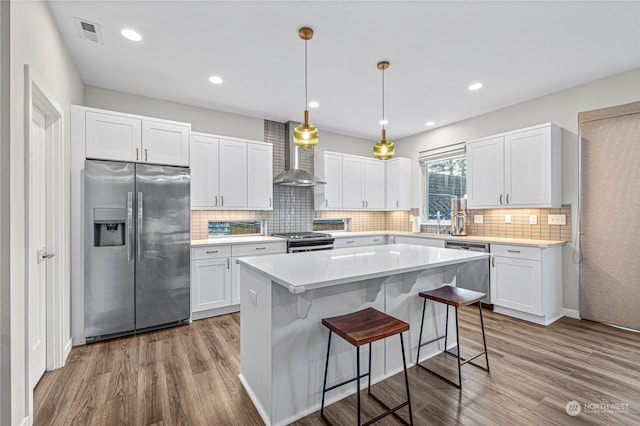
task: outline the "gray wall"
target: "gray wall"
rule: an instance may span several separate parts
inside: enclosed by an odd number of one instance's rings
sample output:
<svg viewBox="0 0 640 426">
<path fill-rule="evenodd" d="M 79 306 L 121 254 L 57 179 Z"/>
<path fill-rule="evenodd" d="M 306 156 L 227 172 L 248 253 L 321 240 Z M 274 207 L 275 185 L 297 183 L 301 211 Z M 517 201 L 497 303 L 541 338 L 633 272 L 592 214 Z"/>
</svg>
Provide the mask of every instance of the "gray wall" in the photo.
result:
<svg viewBox="0 0 640 426">
<path fill-rule="evenodd" d="M 25 295 L 26 281 L 26 225 L 25 192 L 27 183 L 25 173 L 25 126 L 31 123 L 25 123 L 25 90 L 24 65 L 29 63 L 31 72 L 40 87 L 62 110 L 63 136 L 64 140 L 63 167 L 65 179 L 63 193 L 52 196 L 62 198 L 65 209 L 63 215 L 65 229 L 62 253 L 55 253 L 64 270 L 62 303 L 67 309 L 70 305 L 70 233 L 65 230 L 70 229 L 70 136 L 69 126 L 70 105 L 82 103 L 84 86 L 63 42 L 45 1 L 11 1 L 10 6 L 10 127 L 9 238 L 8 242 L 10 261 L 7 273 L 4 264 L 2 274 L 10 275 L 10 346 L 11 402 L 10 413 L 6 413 L 3 405 L 3 416 L 10 416 L 10 424 L 21 424 L 30 411 L 25 398 L 29 393 L 26 370 L 26 299 Z M 62 314 L 64 344 L 70 341 L 71 336 L 69 308 Z M 8 241 L 2 236 L 3 253 Z M 3 172 L 3 187 L 5 183 Z"/>
<path fill-rule="evenodd" d="M 633 102 L 640 100 L 640 68 L 631 71 L 579 86 L 445 126 L 396 141 L 396 155 L 413 159 L 412 176 L 412 207 L 419 206 L 418 182 L 420 173 L 418 162 L 418 151 L 483 137 L 547 122 L 552 122 L 563 128 L 562 137 L 562 185 L 563 203 L 572 205 L 572 224 L 577 224 L 578 178 L 578 127 L 577 116 L 578 112 Z M 573 255 L 576 227 L 573 228 L 573 241 L 563 247 L 564 306 L 568 309 L 578 311 L 578 265 L 573 262 Z"/>
</svg>

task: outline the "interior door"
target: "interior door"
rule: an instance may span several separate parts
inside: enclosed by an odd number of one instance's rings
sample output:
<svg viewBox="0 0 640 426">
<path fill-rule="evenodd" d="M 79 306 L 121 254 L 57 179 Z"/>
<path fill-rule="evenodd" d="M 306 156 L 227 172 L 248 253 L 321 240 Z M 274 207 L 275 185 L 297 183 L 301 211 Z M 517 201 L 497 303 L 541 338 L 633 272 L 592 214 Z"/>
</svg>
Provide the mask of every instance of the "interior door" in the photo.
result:
<svg viewBox="0 0 640 426">
<path fill-rule="evenodd" d="M 32 118 L 29 148 L 29 252 L 28 260 L 29 264 L 29 349 L 30 387 L 33 389 L 46 369 L 46 307 L 47 275 L 46 230 L 46 216 L 47 212 L 46 193 L 46 115 L 39 109 L 34 106 L 32 112 Z"/>
</svg>

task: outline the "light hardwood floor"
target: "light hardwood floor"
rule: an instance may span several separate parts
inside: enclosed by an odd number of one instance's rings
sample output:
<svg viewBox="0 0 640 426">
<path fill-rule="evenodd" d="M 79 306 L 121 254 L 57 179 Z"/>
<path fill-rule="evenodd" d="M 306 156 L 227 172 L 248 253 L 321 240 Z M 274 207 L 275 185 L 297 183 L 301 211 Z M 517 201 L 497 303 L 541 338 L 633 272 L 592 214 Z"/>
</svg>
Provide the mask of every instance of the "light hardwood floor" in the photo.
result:
<svg viewBox="0 0 640 426">
<path fill-rule="evenodd" d="M 640 334 L 586 321 L 564 318 L 548 327 L 544 327 L 485 311 L 485 323 L 491 373 L 469 366 L 463 367 L 463 387 L 460 391 L 420 368 L 413 367 L 409 371 L 415 425 L 569 425 L 574 424 L 613 425 L 640 425 Z M 262 421 L 239 381 L 239 313 L 194 322 L 190 325 L 73 348 L 65 368 L 45 373 L 35 391 L 34 425 L 261 425 Z M 478 348 L 477 307 L 461 308 L 461 335 L 471 337 L 462 339 L 463 354 L 473 352 Z M 327 407 L 325 413 L 334 425 L 355 424 L 355 396 Z M 404 399 L 403 378 L 399 375 L 371 387 L 372 392 L 392 404 Z M 363 391 L 364 420 L 384 410 Z M 321 425 L 328 424 L 316 413 L 298 421 L 295 425 Z M 581 403 L 581 412 L 575 417 L 568 416 L 565 407 L 572 399 Z M 446 370 L 456 358 L 433 359 Z M 399 424 L 398 420 L 391 415 L 377 424 Z M 398 416 L 407 419 L 406 409 L 401 409 Z"/>
</svg>

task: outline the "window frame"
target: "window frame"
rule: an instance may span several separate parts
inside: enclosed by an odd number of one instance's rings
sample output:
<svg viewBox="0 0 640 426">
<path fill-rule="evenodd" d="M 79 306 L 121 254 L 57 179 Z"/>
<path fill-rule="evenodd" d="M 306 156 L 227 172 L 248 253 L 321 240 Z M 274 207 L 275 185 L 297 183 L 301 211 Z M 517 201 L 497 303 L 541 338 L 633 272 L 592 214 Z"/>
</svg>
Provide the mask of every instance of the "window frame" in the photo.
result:
<svg viewBox="0 0 640 426">
<path fill-rule="evenodd" d="M 437 155 L 432 158 L 426 157 L 421 158 L 420 164 L 421 172 L 420 207 L 419 212 L 421 224 L 428 225 L 437 225 L 438 221 L 435 219 L 428 219 L 429 187 L 427 176 L 428 172 L 428 165 L 443 161 L 464 158 L 466 164 L 466 151 L 464 148 L 462 152 L 456 151 L 450 155 Z M 451 225 L 451 219 L 440 219 L 440 225 L 442 226 Z"/>
</svg>

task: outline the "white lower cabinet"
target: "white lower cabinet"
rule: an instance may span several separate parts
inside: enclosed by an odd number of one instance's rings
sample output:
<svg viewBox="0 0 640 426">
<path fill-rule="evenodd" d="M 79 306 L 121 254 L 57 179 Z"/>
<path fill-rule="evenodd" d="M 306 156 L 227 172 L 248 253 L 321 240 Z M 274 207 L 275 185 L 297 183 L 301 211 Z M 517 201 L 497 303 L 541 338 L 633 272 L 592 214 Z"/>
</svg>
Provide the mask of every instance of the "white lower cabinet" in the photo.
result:
<svg viewBox="0 0 640 426">
<path fill-rule="evenodd" d="M 562 316 L 562 254 L 560 245 L 547 247 L 543 249 L 535 247 L 491 244 L 491 299 L 494 306 L 494 311 L 500 313 L 542 324 L 548 325 Z"/>
<path fill-rule="evenodd" d="M 232 300 L 231 277 L 231 246 L 213 246 L 211 247 L 201 247 L 192 249 L 192 271 L 191 278 L 192 282 L 191 295 L 191 309 L 194 317 L 202 317 L 194 314 L 201 312 L 224 307 L 230 305 Z"/>
<path fill-rule="evenodd" d="M 282 253 L 286 253 L 286 242 L 275 241 L 255 244 L 216 245 L 192 248 L 191 277 L 191 301 L 192 319 L 199 319 L 231 312 L 238 311 L 240 302 L 240 265 L 236 262 L 239 257 Z"/>
<path fill-rule="evenodd" d="M 358 237 L 336 238 L 334 242 L 334 249 L 353 247 L 365 246 L 369 245 L 369 236 L 360 236 Z"/>
</svg>

